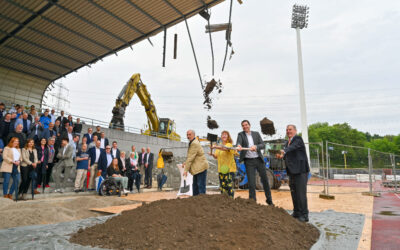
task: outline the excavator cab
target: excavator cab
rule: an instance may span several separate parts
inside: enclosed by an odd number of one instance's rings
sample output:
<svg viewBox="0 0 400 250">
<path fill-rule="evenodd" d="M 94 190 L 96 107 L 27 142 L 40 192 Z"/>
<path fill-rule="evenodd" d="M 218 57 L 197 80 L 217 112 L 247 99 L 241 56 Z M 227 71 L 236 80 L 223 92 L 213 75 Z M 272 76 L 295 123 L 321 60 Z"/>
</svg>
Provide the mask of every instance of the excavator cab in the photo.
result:
<svg viewBox="0 0 400 250">
<path fill-rule="evenodd" d="M 166 118 L 160 118 L 159 120 L 159 124 L 158 137 L 165 138 L 173 140 L 180 141 L 180 137 L 176 132 L 175 123 L 173 120 Z"/>
</svg>

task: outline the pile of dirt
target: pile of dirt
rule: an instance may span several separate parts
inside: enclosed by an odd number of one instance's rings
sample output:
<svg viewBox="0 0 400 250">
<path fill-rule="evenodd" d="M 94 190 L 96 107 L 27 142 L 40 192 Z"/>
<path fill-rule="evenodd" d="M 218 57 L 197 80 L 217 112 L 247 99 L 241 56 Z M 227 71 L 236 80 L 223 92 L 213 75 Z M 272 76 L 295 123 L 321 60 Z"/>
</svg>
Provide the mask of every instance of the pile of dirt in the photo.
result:
<svg viewBox="0 0 400 250">
<path fill-rule="evenodd" d="M 225 195 L 201 195 L 185 199 L 161 200 L 147 204 L 133 210 L 123 212 L 120 216 L 113 217 L 104 223 L 80 230 L 71 236 L 70 241 L 77 244 L 114 249 L 309 249 L 317 240 L 320 232 L 313 225 L 300 222 L 293 218 L 282 208 L 260 205 L 251 200 L 238 198 L 234 200 Z"/>
<path fill-rule="evenodd" d="M 0 229 L 5 228 L 10 228 L 20 226 L 43 224 L 50 224 L 62 222 L 72 221 L 96 216 L 105 215 L 97 212 L 90 211 L 89 208 L 99 208 L 117 205 L 125 205 L 135 203 L 133 202 L 116 196 L 108 197 L 103 197 L 97 195 L 93 196 L 75 196 L 32 200 L 15 202 L 9 199 L 0 199 L 0 225 Z"/>
<path fill-rule="evenodd" d="M 268 117 L 264 117 L 260 122 L 261 129 L 263 134 L 268 135 L 274 135 L 276 132 L 274 125 L 274 123 L 270 120 L 266 118 Z"/>
<path fill-rule="evenodd" d="M 215 129 L 219 128 L 219 126 L 217 122 L 215 122 L 217 121 L 210 118 L 212 117 L 208 116 L 207 119 L 207 127 L 210 129 Z"/>
</svg>

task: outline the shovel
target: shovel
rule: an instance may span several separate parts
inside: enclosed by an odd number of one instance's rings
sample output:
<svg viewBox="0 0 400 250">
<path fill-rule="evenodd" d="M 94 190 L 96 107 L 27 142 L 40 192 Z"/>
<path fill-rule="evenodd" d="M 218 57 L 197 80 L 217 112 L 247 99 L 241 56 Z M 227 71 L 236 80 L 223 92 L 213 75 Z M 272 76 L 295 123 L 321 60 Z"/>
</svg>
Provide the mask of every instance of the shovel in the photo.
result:
<svg viewBox="0 0 400 250">
<path fill-rule="evenodd" d="M 184 183 L 183 187 L 180 188 L 180 193 L 185 193 L 189 192 L 190 188 L 190 186 L 188 185 L 186 185 L 186 177 L 184 177 Z"/>
</svg>

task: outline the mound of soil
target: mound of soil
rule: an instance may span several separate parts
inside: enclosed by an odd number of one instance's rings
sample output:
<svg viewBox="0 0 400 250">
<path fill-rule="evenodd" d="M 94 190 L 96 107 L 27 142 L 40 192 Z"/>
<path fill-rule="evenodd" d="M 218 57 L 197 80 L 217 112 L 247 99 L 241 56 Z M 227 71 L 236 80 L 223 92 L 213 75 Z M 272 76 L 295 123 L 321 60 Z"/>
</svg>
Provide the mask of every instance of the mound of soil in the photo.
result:
<svg viewBox="0 0 400 250">
<path fill-rule="evenodd" d="M 215 122 L 217 121 L 210 118 L 212 117 L 208 116 L 207 119 L 207 127 L 210 129 L 215 129 L 219 128 L 219 126 L 217 122 Z"/>
<path fill-rule="evenodd" d="M 265 117 L 260 122 L 261 129 L 263 134 L 268 135 L 274 135 L 276 132 L 274 125 L 274 123 L 270 120 Z"/>
<path fill-rule="evenodd" d="M 260 205 L 251 200 L 238 198 L 234 200 L 225 195 L 201 195 L 185 199 L 161 200 L 147 204 L 133 210 L 123 212 L 120 216 L 113 217 L 103 224 L 99 224 L 89 228 L 81 229 L 70 237 L 71 242 L 83 245 L 96 246 L 113 249 L 309 249 L 317 240 L 320 232 L 310 224 L 302 223 L 293 218 L 282 208 Z"/>
</svg>

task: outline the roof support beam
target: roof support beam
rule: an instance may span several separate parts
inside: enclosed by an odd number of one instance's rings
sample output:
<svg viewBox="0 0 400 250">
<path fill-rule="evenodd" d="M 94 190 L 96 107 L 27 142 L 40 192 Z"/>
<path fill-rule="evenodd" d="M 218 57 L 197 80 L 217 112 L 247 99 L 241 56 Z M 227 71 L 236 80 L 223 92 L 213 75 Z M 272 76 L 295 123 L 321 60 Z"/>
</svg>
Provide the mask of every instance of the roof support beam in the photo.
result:
<svg viewBox="0 0 400 250">
<path fill-rule="evenodd" d="M 36 75 L 37 74 L 27 72 L 22 70 L 16 69 L 0 63 L 0 67 L 1 67 L 14 71 L 22 73 L 37 78 L 51 82 L 52 80 L 53 79 L 46 78 L 42 76 Z"/>
<path fill-rule="evenodd" d="M 126 0 L 126 2 L 132 6 L 140 12 L 145 15 L 149 18 L 156 23 L 161 26 L 163 26 L 163 24 L 158 20 L 154 17 L 152 16 L 148 13 L 135 4 L 136 3 L 131 2 L 131 0 Z"/>
<path fill-rule="evenodd" d="M 86 0 L 89 2 L 97 8 L 101 10 L 115 19 L 132 29 L 138 33 L 142 34 L 140 35 L 145 35 L 145 33 L 134 26 L 127 22 L 110 11 L 109 11 L 100 5 L 96 3 L 92 0 Z M 151 45 L 153 46 L 153 45 L 149 38 L 147 38 Z"/>
<path fill-rule="evenodd" d="M 167 0 L 164 0 L 164 2 L 165 2 L 180 15 L 181 15 L 185 22 L 188 34 L 192 49 L 198 74 L 202 89 L 204 89 L 204 87 L 200 71 L 198 63 L 196 54 L 193 43 L 190 32 L 186 17 L 185 16 L 182 12 L 181 12 L 172 4 Z"/>
<path fill-rule="evenodd" d="M 22 64 L 26 66 L 34 68 L 47 72 L 51 74 L 53 74 L 57 76 L 62 74 L 63 73 L 57 72 L 55 72 L 44 68 L 39 66 L 22 61 L 19 60 L 14 58 L 3 55 L 0 54 L 0 58 L 2 58 Z"/>
<path fill-rule="evenodd" d="M 128 45 L 122 45 L 114 50 L 116 52 L 126 48 L 133 44 L 137 43 L 149 37 L 153 36 L 159 32 L 164 30 L 164 27 L 166 28 L 170 27 L 174 25 L 178 22 L 184 20 L 189 17 L 204 9 L 204 5 L 187 13 L 183 16 L 181 16 L 165 24 L 164 25 L 163 27 L 161 26 L 151 31 L 146 34 L 131 41 L 130 40 Z M 79 69 L 96 62 L 96 60 L 92 60 L 86 64 L 79 66 L 69 72 L 65 73 L 67 74 L 71 73 L 71 72 L 79 70 Z M 206 4 L 208 8 L 223 0 L 212 0 L 212 1 Z M 109 52 L 107 53 L 102 55 L 101 58 L 103 58 L 112 54 L 114 54 L 114 52 Z"/>
<path fill-rule="evenodd" d="M 15 35 L 27 25 L 35 19 L 40 15 L 42 14 L 52 7 L 52 4 L 47 4 L 41 8 L 38 12 L 33 14 L 29 17 L 22 23 L 21 23 L 13 30 L 6 36 L 0 40 L 0 45 L 7 41 L 7 40 Z M 57 2 L 59 0 L 53 0 Z"/>
<path fill-rule="evenodd" d="M 61 24 L 57 23 L 57 22 L 46 17 L 42 15 L 40 17 L 44 20 L 48 22 L 61 28 L 62 29 L 72 33 L 88 41 L 108 51 L 113 51 L 112 48 L 111 48 L 96 41 L 90 38 L 83 34 L 69 28 Z M 32 14 L 37 13 L 19 4 L 12 1 L 12 0 L 8 0 L 6 1 L 13 5 Z"/>
<path fill-rule="evenodd" d="M 73 69 L 67 66 L 53 61 L 42 57 L 25 51 L 24 51 L 14 47 L 7 45 L 2 46 L 13 51 L 20 53 L 36 58 L 50 64 L 52 64 L 65 69 L 70 70 L 72 71 Z"/>
<path fill-rule="evenodd" d="M 109 31 L 90 21 L 83 17 L 79 15 L 67 8 L 59 4 L 53 0 L 46 0 L 51 3 L 55 6 L 61 9 L 71 15 L 90 25 L 95 28 L 107 34 L 115 39 L 120 40 L 118 41 L 122 42 L 128 46 L 129 46 L 129 43 L 120 37 Z"/>
<path fill-rule="evenodd" d="M 83 62 L 67 55 L 65 55 L 54 50 L 49 48 L 47 48 L 41 45 L 30 41 L 23 38 L 19 37 L 15 35 L 11 36 L 16 39 L 24 42 L 39 48 L 45 50 L 46 50 L 53 53 L 68 59 L 80 64 L 85 64 L 85 62 Z M 9 33 L 5 32 L 1 30 L 0 29 L 0 33 L 2 33 L 8 35 L 9 35 Z"/>
<path fill-rule="evenodd" d="M 97 56 L 78 47 L 74 45 L 68 43 L 62 40 L 47 34 L 41 31 L 29 26 L 25 26 L 25 28 L 26 28 L 41 35 L 58 42 L 63 44 L 71 48 L 87 55 L 91 57 L 97 58 Z M 6 20 L 15 24 L 21 25 L 22 24 L 15 20 L 13 20 L 13 19 L 3 15 L 0 12 L 0 18 L 2 18 Z"/>
</svg>

